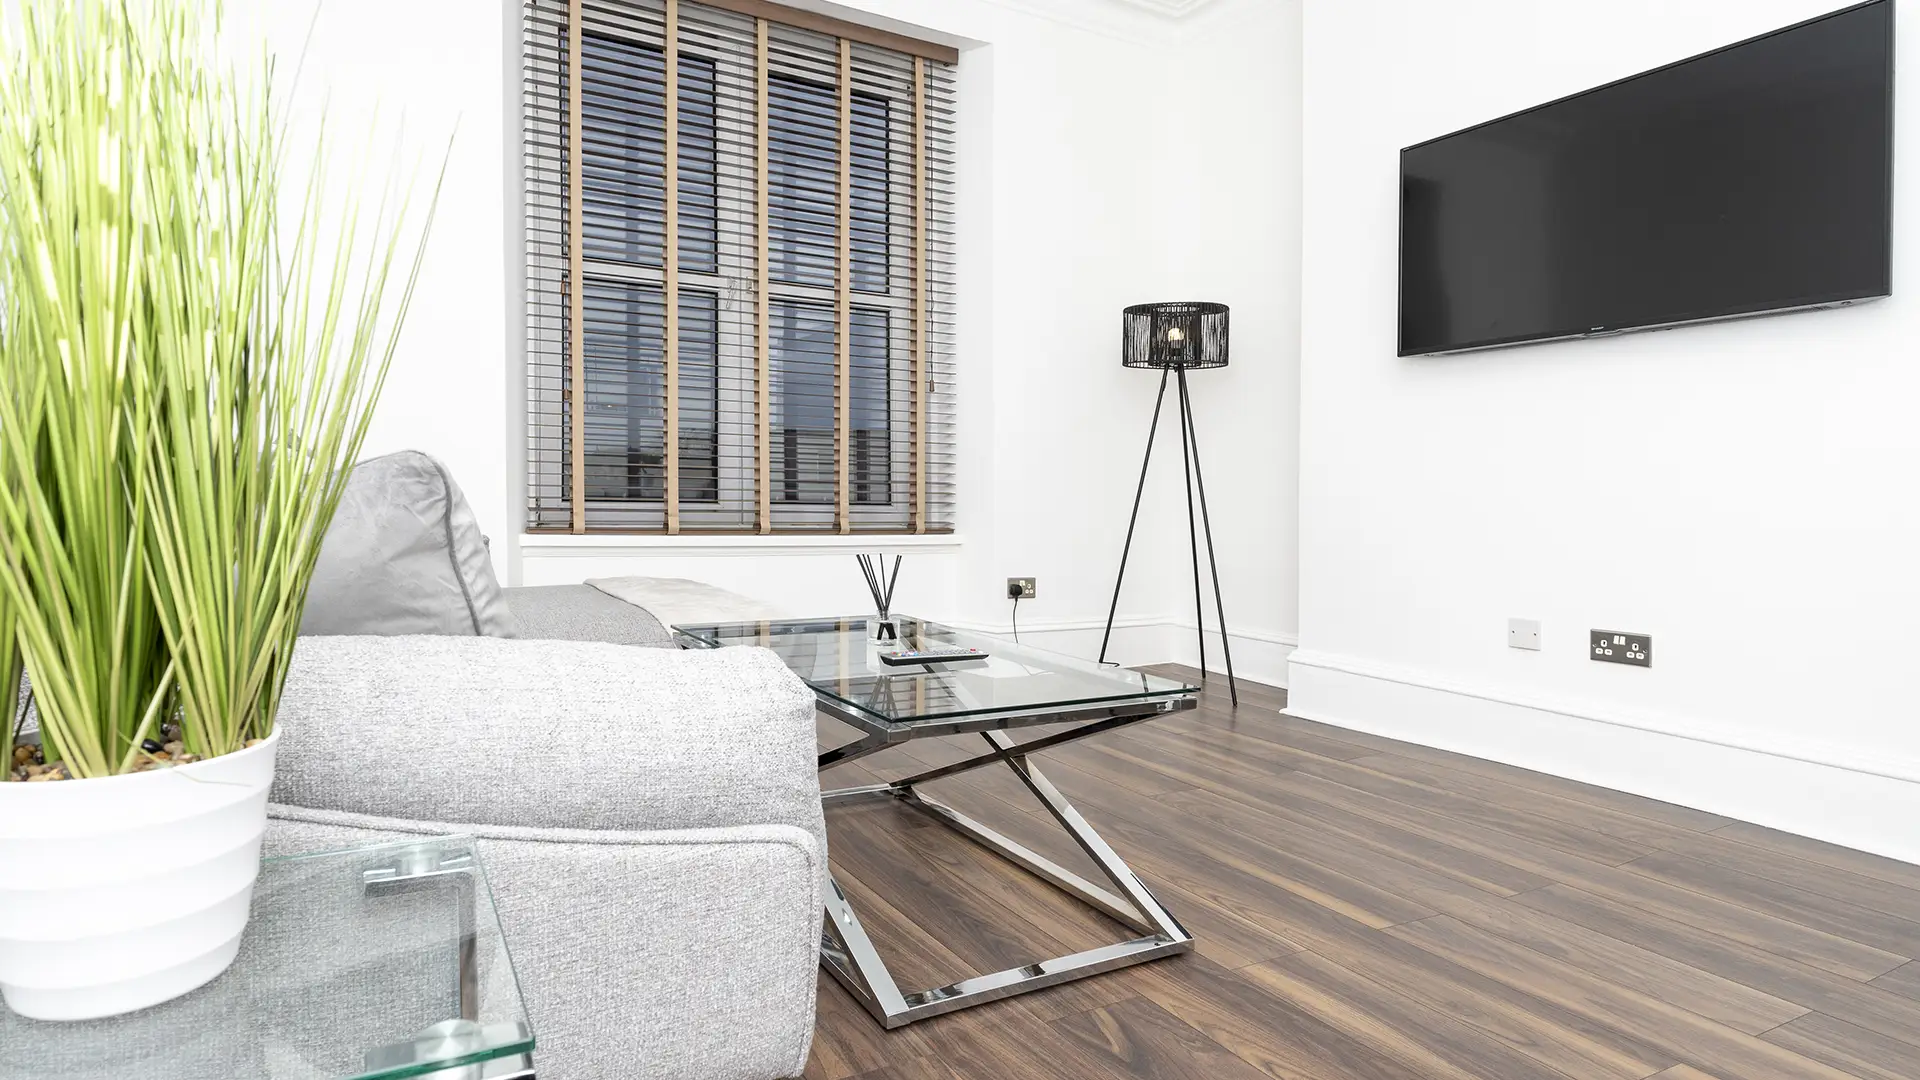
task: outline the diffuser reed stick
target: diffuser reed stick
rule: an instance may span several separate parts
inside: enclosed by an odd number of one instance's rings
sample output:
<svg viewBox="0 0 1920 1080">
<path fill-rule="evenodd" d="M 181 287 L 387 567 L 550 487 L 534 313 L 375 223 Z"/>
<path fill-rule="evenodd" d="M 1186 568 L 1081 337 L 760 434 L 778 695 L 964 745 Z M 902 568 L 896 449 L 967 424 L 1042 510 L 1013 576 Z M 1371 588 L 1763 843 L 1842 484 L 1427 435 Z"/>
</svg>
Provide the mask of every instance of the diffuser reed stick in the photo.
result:
<svg viewBox="0 0 1920 1080">
<path fill-rule="evenodd" d="M 901 564 L 905 556 L 896 555 L 890 573 L 886 567 L 886 558 L 885 554 L 875 555 L 860 554 L 856 556 L 867 582 L 878 615 L 882 620 L 890 617 L 892 600 Z"/>
</svg>

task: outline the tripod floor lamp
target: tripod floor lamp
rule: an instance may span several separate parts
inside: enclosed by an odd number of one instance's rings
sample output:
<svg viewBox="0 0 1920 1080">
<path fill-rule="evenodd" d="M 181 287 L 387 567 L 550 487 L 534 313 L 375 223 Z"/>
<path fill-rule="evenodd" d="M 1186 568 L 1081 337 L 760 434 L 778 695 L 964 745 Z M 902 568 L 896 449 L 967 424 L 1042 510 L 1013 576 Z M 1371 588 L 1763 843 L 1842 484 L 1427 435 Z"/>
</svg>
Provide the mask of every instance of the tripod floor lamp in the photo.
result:
<svg viewBox="0 0 1920 1080">
<path fill-rule="evenodd" d="M 1105 660 L 1169 381 L 1176 382 L 1180 421 L 1200 659 L 1203 680 L 1207 672 L 1203 598 L 1198 554 L 1200 529 L 1204 531 L 1232 703 L 1237 707 L 1237 686 L 1234 675 L 1187 380 L 1188 370 L 1226 367 L 1228 360 L 1228 306 L 1215 303 L 1180 302 L 1137 305 L 1123 310 L 1123 366 L 1161 370 L 1162 377 L 1101 649 L 1100 660 Z M 1194 515 L 1196 488 L 1198 493 L 1199 530 Z"/>
</svg>

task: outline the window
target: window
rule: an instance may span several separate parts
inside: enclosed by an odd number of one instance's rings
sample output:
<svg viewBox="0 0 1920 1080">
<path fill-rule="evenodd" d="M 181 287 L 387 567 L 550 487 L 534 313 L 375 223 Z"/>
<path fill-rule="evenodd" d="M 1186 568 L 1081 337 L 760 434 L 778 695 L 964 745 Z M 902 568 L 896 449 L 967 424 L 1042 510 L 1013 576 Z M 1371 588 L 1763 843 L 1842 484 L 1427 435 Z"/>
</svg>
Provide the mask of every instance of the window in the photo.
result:
<svg viewBox="0 0 1920 1080">
<path fill-rule="evenodd" d="M 953 51 L 756 0 L 527 0 L 524 91 L 528 317 L 528 529 L 539 532 L 948 532 L 953 524 L 954 410 L 952 265 Z"/>
</svg>

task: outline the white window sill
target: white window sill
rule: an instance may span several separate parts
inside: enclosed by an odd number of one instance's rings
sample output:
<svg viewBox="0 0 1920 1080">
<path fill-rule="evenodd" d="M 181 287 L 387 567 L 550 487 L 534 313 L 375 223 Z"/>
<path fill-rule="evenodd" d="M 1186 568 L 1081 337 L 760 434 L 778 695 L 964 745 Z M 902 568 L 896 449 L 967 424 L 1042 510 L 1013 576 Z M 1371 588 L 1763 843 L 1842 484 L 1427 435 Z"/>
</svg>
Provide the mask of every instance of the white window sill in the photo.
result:
<svg viewBox="0 0 1920 1080">
<path fill-rule="evenodd" d="M 956 534 L 816 535 L 732 535 L 710 536 L 691 535 L 537 534 L 521 534 L 518 544 L 524 558 L 606 557 L 615 556 L 754 557 L 848 553 L 957 554 L 962 550 L 962 538 Z"/>
</svg>

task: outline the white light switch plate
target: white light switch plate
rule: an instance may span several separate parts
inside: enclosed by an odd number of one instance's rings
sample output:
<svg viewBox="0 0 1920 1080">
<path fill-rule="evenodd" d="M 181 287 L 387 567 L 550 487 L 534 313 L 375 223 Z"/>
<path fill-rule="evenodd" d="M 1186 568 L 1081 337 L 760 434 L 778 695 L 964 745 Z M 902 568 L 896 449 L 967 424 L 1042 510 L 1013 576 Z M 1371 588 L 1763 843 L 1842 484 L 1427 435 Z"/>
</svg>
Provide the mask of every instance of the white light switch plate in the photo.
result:
<svg viewBox="0 0 1920 1080">
<path fill-rule="evenodd" d="M 1509 619 L 1509 644 L 1512 648 L 1539 652 L 1541 648 L 1541 626 L 1539 620 L 1517 619 Z"/>
</svg>

